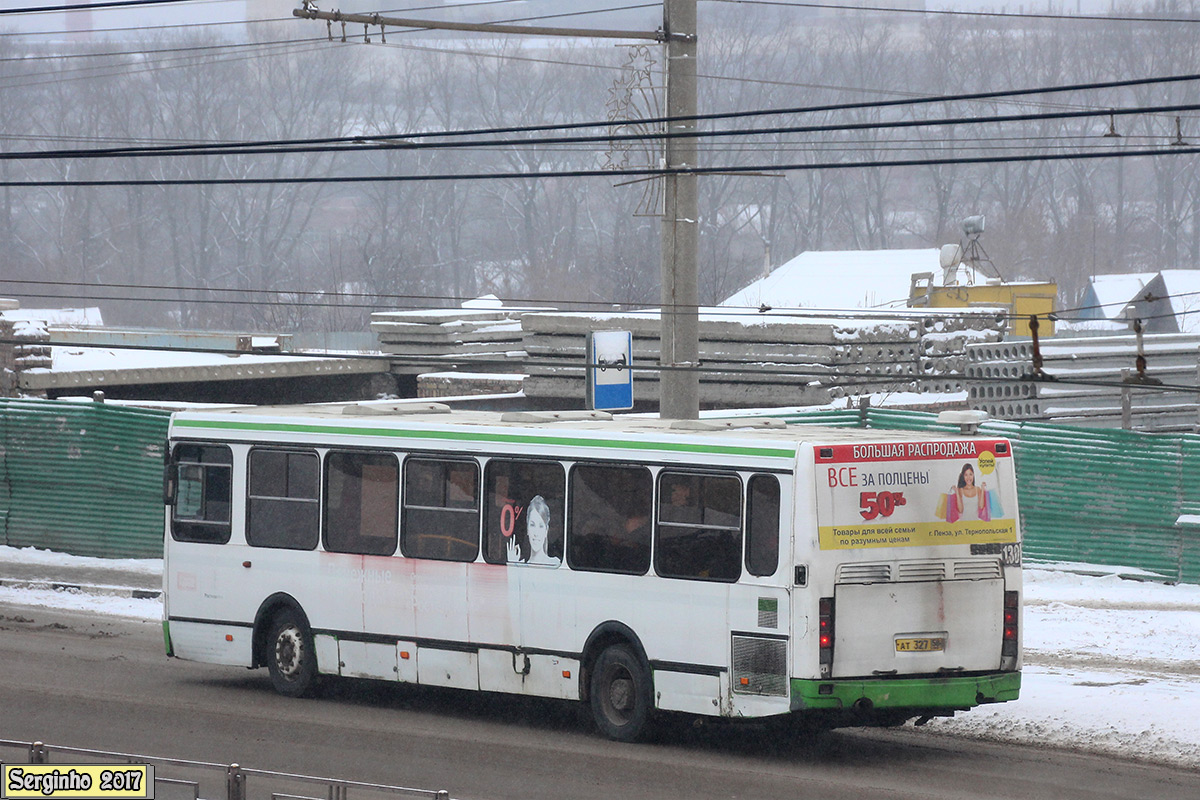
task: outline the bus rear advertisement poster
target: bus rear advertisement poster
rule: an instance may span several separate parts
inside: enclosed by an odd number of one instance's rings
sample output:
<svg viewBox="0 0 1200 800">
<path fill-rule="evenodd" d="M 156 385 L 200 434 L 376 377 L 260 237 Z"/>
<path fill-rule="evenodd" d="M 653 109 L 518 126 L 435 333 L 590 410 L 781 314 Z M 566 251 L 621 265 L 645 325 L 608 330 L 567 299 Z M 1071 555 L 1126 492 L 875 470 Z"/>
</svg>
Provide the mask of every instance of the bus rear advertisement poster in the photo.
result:
<svg viewBox="0 0 1200 800">
<path fill-rule="evenodd" d="M 1013 465 L 1010 447 L 1006 440 L 975 440 L 928 442 L 899 442 L 814 448 L 817 471 L 817 511 L 820 549 L 824 550 L 970 544 L 1004 544 L 1018 541 Z"/>
</svg>

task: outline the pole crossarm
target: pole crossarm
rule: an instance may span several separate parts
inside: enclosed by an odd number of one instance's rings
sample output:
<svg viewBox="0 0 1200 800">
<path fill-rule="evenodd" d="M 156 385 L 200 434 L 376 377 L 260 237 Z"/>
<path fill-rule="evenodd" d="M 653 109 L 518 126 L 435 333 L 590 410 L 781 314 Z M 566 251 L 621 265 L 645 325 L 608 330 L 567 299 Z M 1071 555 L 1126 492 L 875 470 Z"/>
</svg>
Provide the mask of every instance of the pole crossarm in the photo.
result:
<svg viewBox="0 0 1200 800">
<path fill-rule="evenodd" d="M 326 12 L 307 6 L 292 10 L 293 16 L 306 19 L 321 19 L 333 22 L 348 22 L 366 25 L 437 30 L 448 30 L 502 34 L 648 40 L 665 43 L 669 37 L 661 30 L 652 32 L 642 31 L 547 27 L 481 23 L 465 23 L 424 20 L 383 16 L 379 14 L 355 14 L 336 11 Z"/>
</svg>

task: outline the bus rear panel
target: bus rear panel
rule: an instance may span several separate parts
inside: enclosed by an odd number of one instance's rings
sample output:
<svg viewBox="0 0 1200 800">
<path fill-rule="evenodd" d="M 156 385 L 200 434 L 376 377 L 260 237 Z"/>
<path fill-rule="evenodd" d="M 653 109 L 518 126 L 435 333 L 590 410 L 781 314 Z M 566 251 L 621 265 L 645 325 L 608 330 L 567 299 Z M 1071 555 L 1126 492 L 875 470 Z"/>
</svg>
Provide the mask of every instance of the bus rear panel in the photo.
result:
<svg viewBox="0 0 1200 800">
<path fill-rule="evenodd" d="M 884 441 L 855 444 L 811 444 L 802 449 L 800 474 L 811 464 L 816 525 L 797 525 L 797 554 L 808 543 L 813 559 L 802 567 L 812 576 L 808 592 L 796 591 L 797 618 L 807 617 L 814 636 L 796 637 L 798 676 L 792 683 L 792 709 L 821 712 L 833 721 L 892 723 L 914 717 L 946 715 L 981 704 L 1018 698 L 1021 662 L 1020 636 L 1021 550 L 1014 467 L 1010 443 L 1000 439 L 964 438 L 941 441 Z"/>
</svg>

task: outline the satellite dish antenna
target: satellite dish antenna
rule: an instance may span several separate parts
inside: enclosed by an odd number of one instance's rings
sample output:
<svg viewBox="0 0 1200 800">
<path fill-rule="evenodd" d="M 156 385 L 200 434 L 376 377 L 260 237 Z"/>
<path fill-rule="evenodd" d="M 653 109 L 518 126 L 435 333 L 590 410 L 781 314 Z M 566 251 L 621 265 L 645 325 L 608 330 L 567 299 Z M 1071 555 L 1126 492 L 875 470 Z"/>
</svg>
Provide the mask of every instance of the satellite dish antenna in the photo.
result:
<svg viewBox="0 0 1200 800">
<path fill-rule="evenodd" d="M 963 248 L 958 244 L 946 244 L 940 249 L 939 258 L 940 265 L 943 270 L 943 285 L 953 285 L 957 274 L 957 269 L 963 258 Z"/>
<path fill-rule="evenodd" d="M 946 244 L 941 247 L 939 256 L 940 266 L 944 269 L 949 269 L 957 266 L 962 262 L 963 252 L 961 245 L 957 244 Z"/>
</svg>

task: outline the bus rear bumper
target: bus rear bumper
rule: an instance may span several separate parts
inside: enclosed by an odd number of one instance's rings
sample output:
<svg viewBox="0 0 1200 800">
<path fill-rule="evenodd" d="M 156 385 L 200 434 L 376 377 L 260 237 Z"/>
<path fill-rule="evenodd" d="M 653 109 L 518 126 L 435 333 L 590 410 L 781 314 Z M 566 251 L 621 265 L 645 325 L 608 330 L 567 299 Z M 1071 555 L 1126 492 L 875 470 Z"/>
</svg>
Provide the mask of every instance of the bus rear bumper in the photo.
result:
<svg viewBox="0 0 1200 800">
<path fill-rule="evenodd" d="M 917 712 L 965 710 L 981 704 L 1016 700 L 1020 694 L 1021 672 L 1006 672 L 968 676 L 904 678 L 811 680 L 792 678 L 791 683 L 791 711 L 868 709 L 879 710 L 895 710 L 912 709 Z"/>
</svg>

